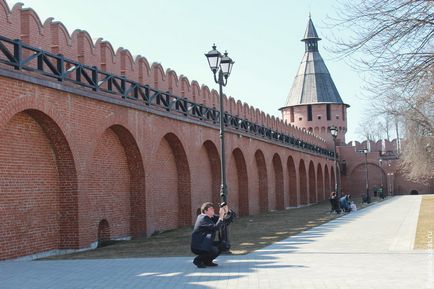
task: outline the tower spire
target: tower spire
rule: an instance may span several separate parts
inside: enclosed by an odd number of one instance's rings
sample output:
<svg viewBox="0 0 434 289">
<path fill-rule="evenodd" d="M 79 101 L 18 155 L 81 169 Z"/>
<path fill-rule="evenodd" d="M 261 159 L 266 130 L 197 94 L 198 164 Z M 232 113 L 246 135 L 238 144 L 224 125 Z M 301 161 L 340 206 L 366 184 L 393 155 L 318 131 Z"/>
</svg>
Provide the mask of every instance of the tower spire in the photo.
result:
<svg viewBox="0 0 434 289">
<path fill-rule="evenodd" d="M 300 65 L 287 99 L 285 105 L 282 109 L 297 105 L 302 105 L 324 103 L 344 104 L 325 64 L 318 50 L 317 42 L 322 39 L 318 35 L 311 18 L 309 18 L 303 40 L 301 41 L 305 42 L 306 50 Z"/>
<path fill-rule="evenodd" d="M 305 42 L 305 51 L 308 52 L 317 52 L 318 50 L 318 41 L 321 40 L 318 35 L 311 18 L 311 14 L 309 11 L 309 18 L 306 30 L 304 36 L 304 37 L 301 41 Z"/>
<path fill-rule="evenodd" d="M 318 50 L 318 41 L 322 39 L 319 37 L 309 14 L 308 24 L 304 36 L 302 40 L 305 44 L 306 50 L 303 57 L 289 93 L 284 107 L 280 108 L 282 112 L 282 118 L 293 125 L 315 133 L 332 143 L 332 137 L 327 128 L 334 125 L 340 129 L 337 137 L 337 141 L 345 142 L 345 135 L 347 124 L 346 119 L 346 109 L 350 106 L 343 102 L 327 68 Z"/>
</svg>

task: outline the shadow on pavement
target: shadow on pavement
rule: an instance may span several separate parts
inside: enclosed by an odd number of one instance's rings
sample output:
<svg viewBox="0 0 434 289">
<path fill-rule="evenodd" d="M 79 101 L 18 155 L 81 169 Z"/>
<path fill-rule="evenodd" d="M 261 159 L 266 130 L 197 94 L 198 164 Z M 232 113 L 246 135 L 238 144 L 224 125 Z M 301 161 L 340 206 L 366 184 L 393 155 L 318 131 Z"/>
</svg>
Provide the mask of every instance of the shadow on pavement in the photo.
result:
<svg viewBox="0 0 434 289">
<path fill-rule="evenodd" d="M 259 276 L 249 274 L 266 270 L 284 270 L 285 274 L 292 274 L 291 270 L 309 269 L 309 267 L 301 264 L 291 264 L 290 255 L 279 255 L 285 253 L 297 252 L 301 245 L 311 243 L 341 226 L 367 214 L 372 210 L 380 208 L 394 202 L 394 197 L 386 202 L 382 202 L 353 213 L 347 214 L 324 224 L 246 255 L 225 255 L 218 258 L 219 267 L 199 269 L 192 264 L 193 257 L 142 258 L 132 259 L 67 260 L 55 261 L 21 262 L 0 262 L 0 288 L 72 288 L 76 289 L 81 288 L 179 288 L 209 288 L 209 281 L 214 286 L 227 288 L 226 283 L 236 279 L 251 278 L 243 281 L 249 283 L 251 279 L 259 281 Z"/>
</svg>

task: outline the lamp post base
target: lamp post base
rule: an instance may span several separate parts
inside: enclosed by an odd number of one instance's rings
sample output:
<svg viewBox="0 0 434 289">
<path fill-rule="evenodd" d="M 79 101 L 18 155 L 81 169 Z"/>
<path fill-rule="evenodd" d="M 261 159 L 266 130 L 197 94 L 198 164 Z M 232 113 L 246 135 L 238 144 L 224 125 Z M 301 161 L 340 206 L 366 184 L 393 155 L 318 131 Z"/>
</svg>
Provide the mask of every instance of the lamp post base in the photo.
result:
<svg viewBox="0 0 434 289">
<path fill-rule="evenodd" d="M 220 247 L 221 253 L 227 254 L 231 254 L 230 250 L 231 246 L 228 237 L 228 227 L 225 223 L 225 225 L 223 225 L 219 232 L 220 240 Z"/>
<path fill-rule="evenodd" d="M 370 193 L 366 194 L 366 197 L 364 201 L 368 204 L 372 203 L 371 202 L 371 198 L 369 194 Z"/>
</svg>

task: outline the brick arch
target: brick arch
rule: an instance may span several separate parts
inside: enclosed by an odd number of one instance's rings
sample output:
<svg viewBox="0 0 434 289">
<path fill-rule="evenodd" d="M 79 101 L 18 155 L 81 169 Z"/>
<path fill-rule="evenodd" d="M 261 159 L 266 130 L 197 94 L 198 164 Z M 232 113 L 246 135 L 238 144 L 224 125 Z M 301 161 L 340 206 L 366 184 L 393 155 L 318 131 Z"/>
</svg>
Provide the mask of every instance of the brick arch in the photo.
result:
<svg viewBox="0 0 434 289">
<path fill-rule="evenodd" d="M 248 177 L 246 164 L 244 156 L 242 152 L 239 148 L 233 150 L 232 154 L 234 158 L 237 172 L 238 188 L 238 203 L 239 215 L 243 216 L 244 215 L 249 215 L 249 210 L 248 187 Z"/>
<path fill-rule="evenodd" d="M 308 179 L 309 185 L 309 194 L 308 192 L 309 198 L 309 203 L 316 203 L 318 199 L 316 189 L 316 184 L 315 167 L 312 160 L 309 164 L 309 169 L 308 171 L 309 175 Z"/>
<path fill-rule="evenodd" d="M 289 156 L 287 162 L 288 177 L 289 185 L 289 192 L 288 190 L 289 196 L 289 204 L 291 207 L 295 207 L 298 205 L 297 196 L 297 177 L 295 164 L 293 159 L 292 156 Z"/>
<path fill-rule="evenodd" d="M 145 174 L 144 167 L 140 151 L 136 140 L 129 130 L 123 126 L 119 125 L 114 125 L 110 127 L 117 135 L 125 151 L 130 177 L 130 211 L 131 209 L 130 218 L 130 235 L 134 238 L 146 236 L 146 202 L 145 179 Z"/>
<path fill-rule="evenodd" d="M 365 162 L 363 160 L 363 162 L 356 164 L 351 170 L 349 174 L 350 175 L 354 174 L 356 170 L 363 166 L 363 167 L 365 166 Z M 370 166 L 371 166 L 376 168 L 382 171 L 380 172 L 383 173 L 385 176 L 385 172 L 383 168 L 376 163 L 367 161 L 367 165 Z"/>
<path fill-rule="evenodd" d="M 124 168 L 127 168 L 128 174 L 126 178 L 129 182 L 128 189 L 129 195 L 126 195 L 126 199 L 130 201 L 128 209 L 130 211 L 129 224 L 125 224 L 125 228 L 129 228 L 131 237 L 136 238 L 147 235 L 150 228 L 148 221 L 149 217 L 152 213 L 146 211 L 147 203 L 145 178 L 145 172 L 143 158 L 138 145 L 140 142 L 139 137 L 133 134 L 134 130 L 130 129 L 130 124 L 128 118 L 123 114 L 118 113 L 103 119 L 94 126 L 94 131 L 91 132 L 92 135 L 101 136 L 109 129 L 114 133 L 116 140 L 117 138 L 123 153 L 120 155 L 124 155 L 126 160 Z M 94 154 L 98 142 L 94 142 L 89 145 L 90 156 Z M 95 164 L 89 164 L 87 171 L 92 172 Z M 178 218 L 175 215 L 174 219 Z"/>
<path fill-rule="evenodd" d="M 323 175 L 322 167 L 320 163 L 319 163 L 317 167 L 317 191 L 318 201 L 323 201 L 325 198 L 324 182 Z"/>
<path fill-rule="evenodd" d="M 177 182 L 178 212 L 178 226 L 183 226 L 190 225 L 192 221 L 191 214 L 185 212 L 191 212 L 191 183 L 190 170 L 188 161 L 184 147 L 179 139 L 176 135 L 172 133 L 168 133 L 162 138 L 167 141 L 171 149 L 174 156 L 177 172 Z"/>
<path fill-rule="evenodd" d="M 299 167 L 298 172 L 299 172 L 300 196 L 300 204 L 303 205 L 307 204 L 309 200 L 308 200 L 307 181 L 307 177 L 305 164 L 303 159 L 301 159 L 299 163 Z"/>
<path fill-rule="evenodd" d="M 335 178 L 335 173 L 333 165 L 331 168 L 330 178 L 331 182 L 331 191 L 335 191 L 335 183 L 336 185 Z"/>
<path fill-rule="evenodd" d="M 86 226 L 91 227 L 82 237 L 82 243 L 87 244 L 97 241 L 98 236 L 98 225 L 101 220 L 105 219 L 110 225 L 110 237 L 115 238 L 124 237 L 130 235 L 131 219 L 131 207 L 130 198 L 133 178 L 129 166 L 127 154 L 126 150 L 117 131 L 121 130 L 120 126 L 115 126 L 106 127 L 99 136 L 97 134 L 94 148 L 90 159 L 87 176 L 88 190 L 86 194 L 87 200 L 82 208 L 84 217 L 87 223 Z"/>
<path fill-rule="evenodd" d="M 97 238 L 98 242 L 98 246 L 103 246 L 105 242 L 109 241 L 111 239 L 110 236 L 110 226 L 107 220 L 105 219 L 104 219 L 100 221 L 98 225 L 98 233 Z"/>
<path fill-rule="evenodd" d="M 268 185 L 267 172 L 265 158 L 263 153 L 261 150 L 257 150 L 255 154 L 256 165 L 258 173 L 259 202 L 259 206 L 260 212 L 267 212 L 268 210 Z"/>
<path fill-rule="evenodd" d="M 276 205 L 275 203 L 276 209 L 277 209 L 281 210 L 285 208 L 284 201 L 284 194 L 283 175 L 283 171 L 282 164 L 280 156 L 276 153 L 275 153 L 273 157 L 273 164 L 275 180 L 275 193 Z"/>
<path fill-rule="evenodd" d="M 0 211 L 1 226 L 0 231 L 4 243 L 8 245 L 8 251 L 1 251 L 7 246 L 0 246 L 0 259 L 28 255 L 38 252 L 56 249 L 79 248 L 78 221 L 77 173 L 73 156 L 68 140 L 56 121 L 43 111 L 36 109 L 29 109 L 19 110 L 19 104 L 14 114 L 9 114 L 7 122 L 0 127 L 0 170 L 2 174 L 0 181 L 0 203 L 5 204 L 6 209 Z M 9 245 L 13 243 L 13 250 Z M 13 198 L 7 197 L 14 194 Z M 15 216 L 12 221 L 11 216 Z"/>
<path fill-rule="evenodd" d="M 324 188 L 326 197 L 329 197 L 331 193 L 330 180 L 329 173 L 329 169 L 327 163 L 324 168 Z"/>
<path fill-rule="evenodd" d="M 203 143 L 204 148 L 205 147 L 210 165 L 211 171 L 209 172 L 211 176 L 211 182 L 210 186 L 211 194 L 211 199 L 214 204 L 218 204 L 220 201 L 220 197 L 221 175 L 220 157 L 216 145 L 212 141 L 208 140 Z"/>
<path fill-rule="evenodd" d="M 355 196 L 361 196 L 366 194 L 366 176 L 365 163 L 361 162 L 354 166 L 349 175 L 348 174 L 349 181 L 352 185 L 350 191 L 344 192 Z M 372 192 L 374 187 L 380 187 L 383 182 L 383 188 L 387 188 L 387 176 L 384 170 L 377 163 L 371 162 L 367 162 L 368 170 L 368 184 L 370 192 Z"/>
</svg>

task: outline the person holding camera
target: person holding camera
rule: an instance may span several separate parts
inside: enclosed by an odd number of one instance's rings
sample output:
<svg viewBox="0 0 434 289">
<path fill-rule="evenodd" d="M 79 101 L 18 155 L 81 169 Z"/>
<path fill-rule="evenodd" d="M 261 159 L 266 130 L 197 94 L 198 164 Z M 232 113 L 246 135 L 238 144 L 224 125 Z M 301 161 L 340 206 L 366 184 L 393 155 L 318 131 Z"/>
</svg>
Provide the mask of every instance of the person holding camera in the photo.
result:
<svg viewBox="0 0 434 289">
<path fill-rule="evenodd" d="M 225 225 L 225 216 L 229 211 L 227 204 L 220 208 L 219 215 L 214 215 L 214 208 L 212 203 L 207 202 L 201 205 L 201 214 L 197 218 L 192 234 L 191 245 L 191 251 L 198 256 L 194 257 L 193 264 L 200 268 L 219 266 L 212 261 L 221 253 L 220 241 L 214 241 L 216 233 Z"/>
</svg>

